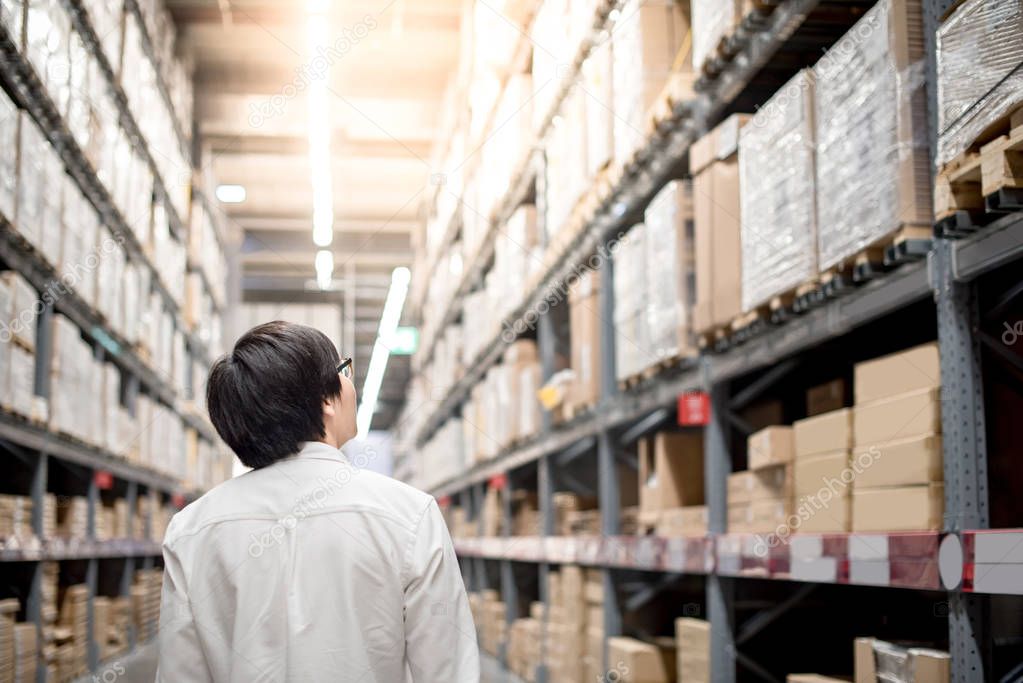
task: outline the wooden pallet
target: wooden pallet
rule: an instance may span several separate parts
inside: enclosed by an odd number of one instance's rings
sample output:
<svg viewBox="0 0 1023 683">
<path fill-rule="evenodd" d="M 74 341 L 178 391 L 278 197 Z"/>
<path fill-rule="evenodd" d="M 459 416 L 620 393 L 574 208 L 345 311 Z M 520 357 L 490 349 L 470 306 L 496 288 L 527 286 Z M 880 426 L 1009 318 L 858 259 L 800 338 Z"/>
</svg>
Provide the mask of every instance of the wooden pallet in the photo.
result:
<svg viewBox="0 0 1023 683">
<path fill-rule="evenodd" d="M 985 133 L 983 145 L 976 143 L 958 157 L 943 166 L 936 177 L 934 198 L 935 234 L 946 237 L 961 237 L 972 233 L 1005 213 L 1023 210 L 1023 106 L 992 124 Z"/>
</svg>

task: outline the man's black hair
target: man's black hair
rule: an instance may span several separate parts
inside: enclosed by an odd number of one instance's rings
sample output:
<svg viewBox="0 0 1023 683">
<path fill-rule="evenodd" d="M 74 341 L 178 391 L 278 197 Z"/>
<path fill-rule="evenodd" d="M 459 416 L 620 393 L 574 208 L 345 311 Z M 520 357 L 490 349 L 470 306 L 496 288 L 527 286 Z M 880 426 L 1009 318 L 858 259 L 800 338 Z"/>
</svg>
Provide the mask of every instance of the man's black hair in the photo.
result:
<svg viewBox="0 0 1023 683">
<path fill-rule="evenodd" d="M 207 384 L 207 405 L 211 420 L 219 435 L 248 467 L 262 468 L 297 452 L 301 442 L 318 440 L 324 438 L 323 401 L 340 395 L 341 386 L 336 367 L 340 356 L 327 335 L 311 327 L 280 321 L 274 321 L 254 327 L 238 340 L 232 352 L 218 359 L 211 368 Z"/>
</svg>

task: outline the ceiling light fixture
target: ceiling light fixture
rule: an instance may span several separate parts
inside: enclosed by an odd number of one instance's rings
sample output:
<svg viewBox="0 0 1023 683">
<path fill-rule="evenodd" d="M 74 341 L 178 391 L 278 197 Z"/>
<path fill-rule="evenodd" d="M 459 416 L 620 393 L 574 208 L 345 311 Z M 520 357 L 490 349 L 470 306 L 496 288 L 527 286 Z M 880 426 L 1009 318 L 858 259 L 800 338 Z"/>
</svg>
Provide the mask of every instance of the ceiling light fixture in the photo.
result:
<svg viewBox="0 0 1023 683">
<path fill-rule="evenodd" d="M 316 254 L 315 261 L 316 281 L 320 290 L 326 290 L 330 288 L 333 280 L 333 273 L 334 263 L 333 252 L 328 249 L 321 249 Z"/>
<path fill-rule="evenodd" d="M 308 4 L 307 31 L 307 42 L 310 78 L 308 85 L 307 108 L 309 155 L 313 201 L 312 215 L 314 244 L 319 247 L 327 247 L 332 243 L 334 217 L 331 142 L 331 124 L 329 92 L 330 63 L 326 63 L 321 74 L 312 69 L 314 58 L 327 48 L 329 0 L 310 0 Z"/>
<path fill-rule="evenodd" d="M 361 395 L 357 416 L 357 432 L 360 437 L 364 437 L 368 434 L 377 403 L 390 352 L 385 340 L 392 340 L 399 322 L 408 291 L 411 274 L 407 267 L 398 267 L 393 270 L 389 288 Z"/>
<path fill-rule="evenodd" d="M 245 187 L 241 185 L 236 185 L 226 184 L 217 186 L 215 193 L 216 197 L 220 203 L 233 204 L 245 202 L 247 195 Z"/>
</svg>

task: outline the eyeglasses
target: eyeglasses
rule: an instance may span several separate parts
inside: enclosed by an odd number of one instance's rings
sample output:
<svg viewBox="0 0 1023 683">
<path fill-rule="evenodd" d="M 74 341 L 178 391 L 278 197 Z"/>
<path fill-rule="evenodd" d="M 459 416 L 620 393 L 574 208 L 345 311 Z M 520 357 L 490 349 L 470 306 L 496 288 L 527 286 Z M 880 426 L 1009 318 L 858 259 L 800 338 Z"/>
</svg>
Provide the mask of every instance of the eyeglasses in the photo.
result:
<svg viewBox="0 0 1023 683">
<path fill-rule="evenodd" d="M 341 360 L 336 369 L 337 373 L 342 374 L 347 378 L 351 378 L 353 373 L 352 368 L 353 360 L 350 356 Z"/>
</svg>

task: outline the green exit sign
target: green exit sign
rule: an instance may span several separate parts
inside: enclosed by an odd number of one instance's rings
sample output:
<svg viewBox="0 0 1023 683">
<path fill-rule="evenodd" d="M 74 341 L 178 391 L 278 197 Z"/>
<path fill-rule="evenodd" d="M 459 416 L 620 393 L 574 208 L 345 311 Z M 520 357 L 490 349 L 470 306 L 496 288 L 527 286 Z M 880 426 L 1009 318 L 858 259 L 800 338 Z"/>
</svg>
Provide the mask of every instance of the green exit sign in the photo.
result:
<svg viewBox="0 0 1023 683">
<path fill-rule="evenodd" d="M 387 345 L 392 355 L 411 355 L 417 350 L 419 342 L 419 333 L 417 327 L 407 326 L 398 326 Z"/>
</svg>

